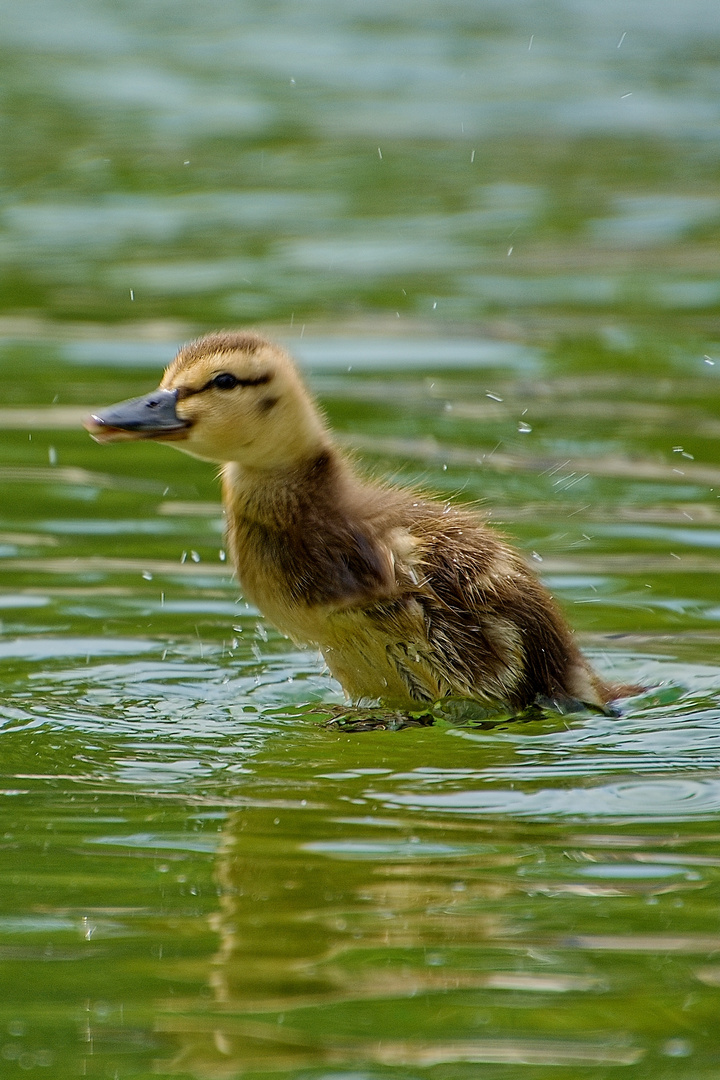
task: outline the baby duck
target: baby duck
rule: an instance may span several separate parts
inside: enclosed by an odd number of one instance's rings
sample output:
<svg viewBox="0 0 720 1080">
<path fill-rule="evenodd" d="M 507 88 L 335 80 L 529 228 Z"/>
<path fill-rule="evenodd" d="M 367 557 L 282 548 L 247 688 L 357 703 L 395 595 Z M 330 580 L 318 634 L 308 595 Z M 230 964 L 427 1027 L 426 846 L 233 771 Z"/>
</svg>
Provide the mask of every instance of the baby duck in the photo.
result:
<svg viewBox="0 0 720 1080">
<path fill-rule="evenodd" d="M 215 332 L 184 346 L 166 370 L 157 391 L 92 415 L 84 425 L 97 442 L 148 439 L 170 443 L 198 458 L 221 464 L 229 550 L 245 596 L 282 632 L 298 643 L 319 647 L 330 670 L 353 701 L 378 700 L 389 707 L 416 711 L 448 697 L 471 699 L 490 711 L 517 712 L 537 702 L 564 711 L 581 703 L 604 710 L 615 692 L 598 678 L 574 642 L 572 633 L 552 598 L 517 552 L 472 510 L 361 478 L 333 441 L 320 410 L 309 394 L 292 359 L 280 347 L 255 332 Z"/>
</svg>

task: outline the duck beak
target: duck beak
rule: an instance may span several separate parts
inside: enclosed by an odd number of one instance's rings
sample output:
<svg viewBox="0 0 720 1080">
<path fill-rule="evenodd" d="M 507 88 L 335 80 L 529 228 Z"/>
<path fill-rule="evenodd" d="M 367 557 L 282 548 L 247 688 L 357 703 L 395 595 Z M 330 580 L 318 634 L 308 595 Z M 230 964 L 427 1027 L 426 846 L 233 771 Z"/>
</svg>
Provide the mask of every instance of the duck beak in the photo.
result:
<svg viewBox="0 0 720 1080">
<path fill-rule="evenodd" d="M 190 423 L 177 415 L 176 409 L 178 390 L 159 389 L 148 395 L 118 403 L 101 412 L 92 414 L 83 424 L 95 441 L 100 443 L 118 441 L 152 439 L 183 439 Z"/>
</svg>

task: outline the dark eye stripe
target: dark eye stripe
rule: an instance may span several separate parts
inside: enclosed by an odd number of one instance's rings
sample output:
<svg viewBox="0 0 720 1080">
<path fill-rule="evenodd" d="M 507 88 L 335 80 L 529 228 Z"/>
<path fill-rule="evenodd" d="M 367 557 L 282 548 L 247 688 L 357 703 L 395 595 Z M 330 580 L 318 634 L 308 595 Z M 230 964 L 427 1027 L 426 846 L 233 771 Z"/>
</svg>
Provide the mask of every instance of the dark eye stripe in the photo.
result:
<svg viewBox="0 0 720 1080">
<path fill-rule="evenodd" d="M 210 389 L 216 388 L 228 390 L 237 387 L 251 387 L 264 385 L 272 380 L 272 375 L 267 373 L 251 379 L 241 379 L 234 376 L 230 373 L 225 373 L 221 372 L 208 381 L 204 386 L 198 388 L 186 387 L 178 387 L 176 391 L 178 396 L 178 400 L 182 400 Z M 218 384 L 217 379 L 221 376 L 225 376 L 235 380 L 231 383 L 229 382 L 224 386 Z"/>
<path fill-rule="evenodd" d="M 251 379 L 245 379 L 239 378 L 229 372 L 221 372 L 210 380 L 203 389 L 215 388 L 224 389 L 231 389 L 237 387 L 250 387 L 263 385 L 267 383 L 271 380 L 271 374 L 264 374 Z"/>
</svg>

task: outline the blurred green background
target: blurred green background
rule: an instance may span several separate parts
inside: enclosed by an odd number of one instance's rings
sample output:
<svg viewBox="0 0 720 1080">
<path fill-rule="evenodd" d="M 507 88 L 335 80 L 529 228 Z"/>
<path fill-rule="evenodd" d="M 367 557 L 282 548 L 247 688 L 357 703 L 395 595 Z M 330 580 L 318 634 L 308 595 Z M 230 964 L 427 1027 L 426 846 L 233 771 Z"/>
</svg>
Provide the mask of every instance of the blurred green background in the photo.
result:
<svg viewBox="0 0 720 1080">
<path fill-rule="evenodd" d="M 2 199 L 0 219 L 1 303 L 6 314 L 115 323 L 175 319 L 204 324 L 376 317 L 457 322 L 549 315 L 656 321 L 715 315 L 720 298 L 716 250 L 720 226 L 718 22 L 712 3 L 520 2 L 297 2 L 117 3 L 32 0 L 21 5 L 2 4 Z"/>
</svg>

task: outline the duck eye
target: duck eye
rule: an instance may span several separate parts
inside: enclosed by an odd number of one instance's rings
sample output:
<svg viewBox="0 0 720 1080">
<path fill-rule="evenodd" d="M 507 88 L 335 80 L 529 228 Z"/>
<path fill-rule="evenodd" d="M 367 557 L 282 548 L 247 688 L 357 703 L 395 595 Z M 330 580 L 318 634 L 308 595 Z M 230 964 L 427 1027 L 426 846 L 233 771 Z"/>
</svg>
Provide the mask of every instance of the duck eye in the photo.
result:
<svg viewBox="0 0 720 1080">
<path fill-rule="evenodd" d="M 234 375 L 228 372 L 222 372 L 213 378 L 210 385 L 222 390 L 228 390 L 232 389 L 238 385 L 239 381 Z"/>
</svg>

